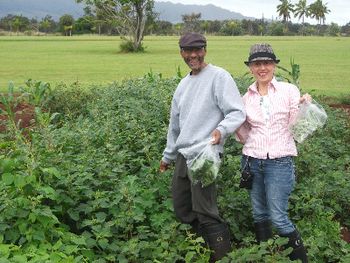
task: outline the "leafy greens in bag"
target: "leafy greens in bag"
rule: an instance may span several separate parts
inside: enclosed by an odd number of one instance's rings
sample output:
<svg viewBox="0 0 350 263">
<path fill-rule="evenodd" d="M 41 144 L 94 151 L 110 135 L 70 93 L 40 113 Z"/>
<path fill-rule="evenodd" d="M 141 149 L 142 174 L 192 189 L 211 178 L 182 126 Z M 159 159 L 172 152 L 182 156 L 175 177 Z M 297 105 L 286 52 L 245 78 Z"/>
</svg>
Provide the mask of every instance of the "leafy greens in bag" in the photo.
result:
<svg viewBox="0 0 350 263">
<path fill-rule="evenodd" d="M 188 161 L 188 173 L 191 180 L 193 184 L 197 184 L 197 183 L 201 182 L 203 188 L 213 183 L 217 179 L 220 165 L 221 161 L 218 145 L 213 145 L 210 140 L 199 154 L 193 159 Z"/>
<path fill-rule="evenodd" d="M 294 139 L 299 143 L 301 143 L 310 135 L 316 131 L 316 129 L 321 128 L 325 124 L 327 119 L 327 115 L 324 109 L 314 99 L 310 102 L 306 101 L 301 104 L 298 113 L 294 122 L 289 127 Z"/>
</svg>

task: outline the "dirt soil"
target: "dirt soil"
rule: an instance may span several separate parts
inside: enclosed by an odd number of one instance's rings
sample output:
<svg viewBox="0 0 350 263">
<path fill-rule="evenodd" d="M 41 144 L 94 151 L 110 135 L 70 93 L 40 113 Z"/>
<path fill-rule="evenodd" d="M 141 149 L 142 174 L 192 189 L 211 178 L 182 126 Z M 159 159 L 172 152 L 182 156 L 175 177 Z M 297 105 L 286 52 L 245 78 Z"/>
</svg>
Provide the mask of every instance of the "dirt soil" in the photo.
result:
<svg viewBox="0 0 350 263">
<path fill-rule="evenodd" d="M 341 228 L 341 233 L 342 239 L 348 243 L 350 243 L 350 232 L 348 228 L 344 227 Z"/>
<path fill-rule="evenodd" d="M 329 106 L 333 108 L 340 109 L 344 110 L 350 117 L 350 105 L 346 104 L 330 104 Z"/>
<path fill-rule="evenodd" d="M 35 117 L 34 106 L 24 103 L 17 105 L 13 110 L 15 113 L 15 117 L 16 125 L 19 121 L 19 127 L 22 128 L 26 128 L 31 127 L 33 126 Z M 2 132 L 6 131 L 6 126 L 4 122 L 9 118 L 6 114 L 2 113 L 1 115 L 0 113 L 0 132 Z M 4 110 L 4 106 L 0 103 L 0 107 L 3 111 Z"/>
</svg>

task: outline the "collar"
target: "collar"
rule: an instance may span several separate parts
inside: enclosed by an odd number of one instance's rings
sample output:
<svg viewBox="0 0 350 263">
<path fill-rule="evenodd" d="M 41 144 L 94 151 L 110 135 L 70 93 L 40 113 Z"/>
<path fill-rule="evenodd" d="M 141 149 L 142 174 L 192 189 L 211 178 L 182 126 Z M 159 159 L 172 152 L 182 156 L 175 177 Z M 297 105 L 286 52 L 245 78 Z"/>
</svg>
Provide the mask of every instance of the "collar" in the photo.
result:
<svg viewBox="0 0 350 263">
<path fill-rule="evenodd" d="M 278 82 L 274 76 L 273 78 L 269 84 L 268 90 L 271 91 L 275 92 L 278 88 Z M 256 80 L 252 85 L 250 85 L 248 89 L 252 92 L 257 93 L 258 95 L 257 82 Z"/>
</svg>

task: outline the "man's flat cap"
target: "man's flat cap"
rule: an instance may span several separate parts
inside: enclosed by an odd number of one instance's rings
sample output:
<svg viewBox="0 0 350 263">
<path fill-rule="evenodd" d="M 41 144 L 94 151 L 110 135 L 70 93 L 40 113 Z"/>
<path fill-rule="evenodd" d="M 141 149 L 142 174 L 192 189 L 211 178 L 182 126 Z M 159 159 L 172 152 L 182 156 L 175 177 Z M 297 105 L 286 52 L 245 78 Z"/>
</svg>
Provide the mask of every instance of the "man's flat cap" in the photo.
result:
<svg viewBox="0 0 350 263">
<path fill-rule="evenodd" d="M 199 48 L 206 47 L 207 42 L 205 37 L 202 35 L 198 33 L 187 33 L 183 35 L 182 35 L 179 41 L 179 44 L 180 48 Z"/>
</svg>

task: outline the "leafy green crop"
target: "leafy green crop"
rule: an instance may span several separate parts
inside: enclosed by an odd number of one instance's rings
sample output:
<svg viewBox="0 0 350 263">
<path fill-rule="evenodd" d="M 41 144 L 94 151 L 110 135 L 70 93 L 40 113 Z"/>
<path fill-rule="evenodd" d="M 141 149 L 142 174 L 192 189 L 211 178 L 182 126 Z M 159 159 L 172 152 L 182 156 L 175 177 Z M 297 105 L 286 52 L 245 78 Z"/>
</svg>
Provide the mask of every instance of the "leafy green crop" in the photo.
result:
<svg viewBox="0 0 350 263">
<path fill-rule="evenodd" d="M 170 190 L 172 170 L 161 174 L 158 171 L 161 154 L 165 146 L 171 99 L 179 78 L 164 79 L 155 73 L 141 78 L 99 87 L 86 91 L 78 87 L 74 90 L 64 87 L 51 90 L 49 102 L 40 91 L 45 87 L 34 83 L 26 92 L 37 92 L 32 101 L 45 101 L 45 110 L 39 106 L 36 111 L 38 124 L 25 134 L 15 125 L 0 135 L 0 257 L 2 262 L 206 262 L 211 252 L 203 245 L 203 239 L 192 234 L 188 225 L 180 224 L 174 216 Z M 298 182 L 291 197 L 290 214 L 293 221 L 299 228 L 309 252 L 310 262 L 347 262 L 350 246 L 339 238 L 340 226 L 350 226 L 350 215 L 348 191 L 350 187 L 350 138 L 349 119 L 345 115 L 326 107 L 328 118 L 327 125 L 304 143 L 298 146 L 299 155 L 296 159 Z M 276 238 L 260 245 L 254 244 L 253 223 L 248 193 L 238 187 L 241 147 L 231 136 L 227 141 L 217 183 L 219 208 L 223 217 L 229 224 L 232 235 L 233 251 L 221 262 L 289 262 L 280 247 L 285 240 Z M 208 172 L 212 164 L 206 163 L 203 169 Z"/>
</svg>

